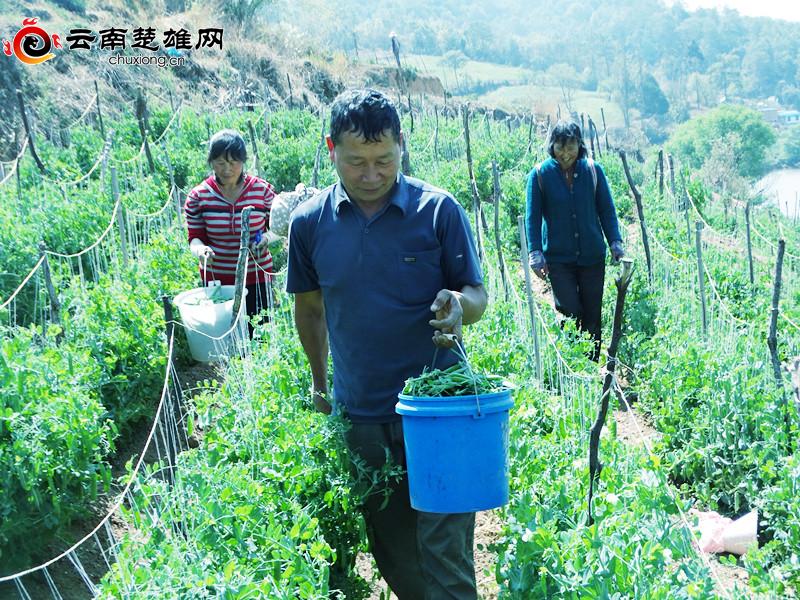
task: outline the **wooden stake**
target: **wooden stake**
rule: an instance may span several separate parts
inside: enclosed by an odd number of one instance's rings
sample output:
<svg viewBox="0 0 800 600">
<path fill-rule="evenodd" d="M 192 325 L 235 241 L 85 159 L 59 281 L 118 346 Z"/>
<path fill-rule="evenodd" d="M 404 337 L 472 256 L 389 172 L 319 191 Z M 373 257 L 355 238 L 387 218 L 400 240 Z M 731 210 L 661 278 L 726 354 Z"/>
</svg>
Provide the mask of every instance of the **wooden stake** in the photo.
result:
<svg viewBox="0 0 800 600">
<path fill-rule="evenodd" d="M 119 235 L 123 262 L 123 266 L 127 269 L 129 260 L 127 244 L 127 233 L 125 219 L 124 208 L 123 204 L 119 201 L 119 188 L 116 167 L 111 167 L 112 187 L 112 195 L 115 206 L 119 203 L 116 219 Z"/>
<path fill-rule="evenodd" d="M 605 116 L 603 107 L 601 107 L 601 116 L 604 128 L 604 132 L 606 151 L 608 152 L 610 147 L 609 145 L 607 128 Z"/>
<path fill-rule="evenodd" d="M 509 302 L 509 287 L 506 278 L 505 267 L 502 249 L 500 234 L 499 218 L 501 191 L 498 168 L 496 160 L 492 160 L 493 187 L 494 221 L 494 232 L 495 242 L 502 283 L 503 285 L 505 300 Z"/>
<path fill-rule="evenodd" d="M 100 130 L 101 136 L 104 140 L 106 138 L 101 108 L 101 104 L 98 85 L 95 79 L 94 84 L 96 95 L 96 107 L 98 122 Z"/>
<path fill-rule="evenodd" d="M 668 162 L 670 179 L 669 184 L 670 182 L 670 188 L 671 194 L 675 197 L 676 190 L 675 177 L 675 169 L 673 156 L 670 154 L 668 154 Z"/>
<path fill-rule="evenodd" d="M 172 336 L 174 329 L 174 322 L 173 309 L 170 297 L 165 294 L 161 296 L 164 313 L 167 345 Z"/>
<path fill-rule="evenodd" d="M 659 149 L 658 156 L 658 161 L 656 165 L 658 174 L 658 180 L 659 198 L 663 200 L 664 186 L 664 156 L 663 149 Z"/>
<path fill-rule="evenodd" d="M 150 149 L 148 139 L 148 121 L 146 99 L 143 90 L 140 89 L 137 96 L 136 105 L 136 114 L 139 125 L 140 133 L 144 146 L 145 154 L 148 162 L 148 166 L 151 174 L 155 174 L 155 164 Z"/>
<path fill-rule="evenodd" d="M 520 241 L 520 256 L 523 267 L 525 278 L 525 286 L 529 311 L 531 334 L 533 340 L 534 346 L 535 370 L 536 378 L 540 385 L 544 386 L 542 363 L 540 344 L 536 324 L 535 308 L 531 285 L 531 274 L 528 259 L 529 252 L 525 227 L 525 217 L 521 215 L 517 218 Z"/>
<path fill-rule="evenodd" d="M 439 126 L 439 121 L 438 108 L 435 104 L 434 107 L 435 126 L 434 133 L 434 160 L 438 163 L 438 148 Z"/>
<path fill-rule="evenodd" d="M 250 205 L 242 209 L 241 222 L 240 246 L 235 279 L 235 291 L 231 322 L 231 327 L 235 324 L 239 315 L 243 294 L 244 283 L 246 279 L 245 267 L 250 237 L 250 215 L 253 209 Z"/>
<path fill-rule="evenodd" d="M 633 261 L 629 258 L 623 258 L 621 262 L 622 266 L 620 274 L 615 281 L 617 289 L 617 294 L 611 342 L 608 349 L 608 360 L 606 365 L 600 409 L 596 419 L 590 431 L 589 456 L 589 464 L 590 476 L 588 498 L 588 522 L 591 526 L 594 522 L 592 505 L 594 485 L 598 480 L 603 466 L 599 459 L 600 436 L 605 422 L 609 406 L 609 399 L 614 378 L 617 352 L 622 336 L 625 297 L 633 272 Z"/>
<path fill-rule="evenodd" d="M 411 170 L 410 157 L 406 139 L 407 136 L 402 136 L 401 151 L 401 168 L 404 175 L 409 176 L 411 175 Z"/>
<path fill-rule="evenodd" d="M 260 162 L 254 129 L 251 120 L 248 119 L 247 124 L 253 152 L 254 156 L 254 170 L 256 174 L 260 176 Z"/>
<path fill-rule="evenodd" d="M 17 89 L 16 91 L 20 108 L 21 116 L 28 140 L 31 153 L 41 173 L 45 173 L 45 168 L 36 151 L 35 146 L 33 132 L 29 124 L 28 118 L 26 113 L 24 99 L 21 90 Z"/>
<path fill-rule="evenodd" d="M 645 252 L 648 272 L 648 282 L 651 286 L 653 282 L 652 261 L 649 240 L 643 208 L 642 197 L 635 184 L 630 173 L 625 151 L 620 148 L 619 155 L 623 164 L 624 170 L 629 186 L 634 197 L 637 208 L 637 212 L 639 218 L 643 244 Z"/>
<path fill-rule="evenodd" d="M 462 106 L 462 117 L 466 146 L 466 152 L 468 171 L 468 176 L 472 194 L 473 208 L 475 216 L 475 232 L 480 262 L 483 263 L 485 259 L 483 248 L 481 230 L 481 214 L 480 199 L 474 174 L 471 150 L 469 123 L 469 104 Z"/>
<path fill-rule="evenodd" d="M 535 116 L 532 112 L 529 117 L 528 139 L 527 142 L 527 152 L 530 153 L 532 149 L 533 139 L 533 131 L 535 124 Z"/>
<path fill-rule="evenodd" d="M 53 277 L 50 271 L 50 261 L 47 257 L 47 247 L 42 239 L 39 243 L 39 253 L 44 259 L 41 266 L 44 270 L 44 280 L 48 295 L 50 299 L 50 305 L 52 312 L 51 317 L 54 323 L 61 325 L 61 304 L 58 300 L 58 295 L 56 292 L 56 288 L 53 284 Z M 64 332 L 62 329 L 56 337 L 56 344 L 61 343 L 61 340 L 64 339 Z M 44 332 L 47 328 L 47 325 L 42 322 L 42 329 Z"/>
<path fill-rule="evenodd" d="M 784 387 L 777 347 L 777 322 L 779 311 L 783 261 L 785 252 L 785 239 L 780 239 L 778 243 L 778 249 L 773 287 L 772 304 L 767 342 L 770 353 L 774 376 L 778 387 L 781 392 L 781 406 L 784 417 L 784 423 L 787 442 L 787 448 L 791 448 L 791 438 L 790 417 L 788 411 L 788 404 Z"/>
<path fill-rule="evenodd" d="M 701 303 L 701 320 L 703 337 L 707 338 L 707 313 L 705 293 L 704 268 L 702 254 L 702 232 L 703 224 L 699 221 L 695 222 L 696 230 L 696 251 L 698 271 L 698 276 L 699 292 Z"/>
<path fill-rule="evenodd" d="M 289 75 L 287 72 L 287 79 L 289 91 L 289 109 L 293 109 L 293 93 L 291 80 Z"/>
<path fill-rule="evenodd" d="M 317 148 L 315 157 L 313 173 L 312 174 L 311 187 L 318 188 L 318 178 L 321 161 L 321 155 L 326 145 L 325 136 L 325 120 L 323 115 L 321 119 L 321 134 L 320 141 Z"/>
</svg>

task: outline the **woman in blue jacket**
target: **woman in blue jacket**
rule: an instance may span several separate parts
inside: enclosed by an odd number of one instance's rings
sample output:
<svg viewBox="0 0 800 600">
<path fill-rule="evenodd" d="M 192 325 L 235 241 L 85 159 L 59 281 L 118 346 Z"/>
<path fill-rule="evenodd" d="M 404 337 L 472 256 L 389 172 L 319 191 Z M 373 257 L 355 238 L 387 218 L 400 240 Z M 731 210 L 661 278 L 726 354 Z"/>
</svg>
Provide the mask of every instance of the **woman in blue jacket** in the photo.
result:
<svg viewBox="0 0 800 600">
<path fill-rule="evenodd" d="M 624 252 L 616 212 L 607 181 L 602 168 L 590 159 L 577 123 L 559 121 L 551 131 L 548 142 L 549 158 L 532 170 L 527 179 L 526 225 L 529 244 L 529 263 L 535 274 L 542 279 L 549 277 L 557 310 L 568 317 L 576 319 L 579 329 L 590 333 L 595 341 L 591 359 L 597 362 L 600 353 L 602 301 L 605 273 L 606 239 L 615 262 L 624 256 Z"/>
</svg>

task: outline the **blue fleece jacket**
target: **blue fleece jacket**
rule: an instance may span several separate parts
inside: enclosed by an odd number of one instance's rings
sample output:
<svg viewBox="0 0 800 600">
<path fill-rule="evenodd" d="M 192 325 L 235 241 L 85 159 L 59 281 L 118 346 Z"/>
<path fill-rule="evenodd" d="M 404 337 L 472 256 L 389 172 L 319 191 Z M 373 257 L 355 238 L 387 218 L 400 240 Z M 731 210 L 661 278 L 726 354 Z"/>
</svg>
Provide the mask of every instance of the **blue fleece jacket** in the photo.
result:
<svg viewBox="0 0 800 600">
<path fill-rule="evenodd" d="M 596 162 L 597 184 L 595 191 L 591 170 L 586 159 L 579 159 L 575 164 L 573 186 L 570 192 L 556 159 L 550 158 L 543 162 L 538 170 L 534 168 L 527 177 L 526 225 L 530 251 L 542 250 L 548 263 L 575 263 L 582 266 L 594 265 L 605 260 L 606 246 L 602 235 L 610 243 L 621 239 L 615 207 L 605 175 L 601 167 Z M 537 177 L 541 179 L 541 191 Z"/>
</svg>

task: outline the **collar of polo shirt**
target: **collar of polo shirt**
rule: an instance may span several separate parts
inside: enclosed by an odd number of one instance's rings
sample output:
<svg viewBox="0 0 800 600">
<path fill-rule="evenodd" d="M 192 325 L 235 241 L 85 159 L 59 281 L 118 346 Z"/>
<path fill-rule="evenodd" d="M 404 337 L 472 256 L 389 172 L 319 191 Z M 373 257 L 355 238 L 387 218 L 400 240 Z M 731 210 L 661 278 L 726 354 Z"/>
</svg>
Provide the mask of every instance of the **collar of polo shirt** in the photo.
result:
<svg viewBox="0 0 800 600">
<path fill-rule="evenodd" d="M 406 185 L 405 178 L 402 173 L 398 172 L 395 186 L 389 199 L 389 203 L 398 207 L 404 216 L 407 214 L 409 199 L 405 189 Z M 352 203 L 340 180 L 335 186 L 333 196 L 333 208 L 338 215 L 340 206 L 344 202 Z"/>
</svg>

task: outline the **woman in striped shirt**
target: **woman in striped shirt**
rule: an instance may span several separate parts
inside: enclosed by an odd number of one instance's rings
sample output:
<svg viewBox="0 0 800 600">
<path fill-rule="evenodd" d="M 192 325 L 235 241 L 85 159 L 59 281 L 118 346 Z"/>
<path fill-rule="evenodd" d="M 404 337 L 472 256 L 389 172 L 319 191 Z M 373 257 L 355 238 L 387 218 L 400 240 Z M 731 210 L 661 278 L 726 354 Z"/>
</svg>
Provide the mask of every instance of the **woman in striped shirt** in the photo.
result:
<svg viewBox="0 0 800 600">
<path fill-rule="evenodd" d="M 242 210 L 248 206 L 253 208 L 250 217 L 250 232 L 251 240 L 245 284 L 248 291 L 246 298 L 246 311 L 249 318 L 271 305 L 270 275 L 273 271 L 273 261 L 267 246 L 268 242 L 267 229 L 274 191 L 273 186 L 261 178 L 244 173 L 244 164 L 247 159 L 246 145 L 241 135 L 234 130 L 226 129 L 218 132 L 210 140 L 207 160 L 214 173 L 189 192 L 184 205 L 191 253 L 200 260 L 201 277 L 205 277 L 204 284 L 217 280 L 224 285 L 234 284 L 240 244 Z"/>
</svg>

